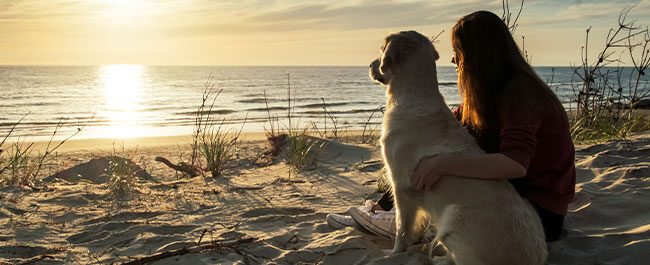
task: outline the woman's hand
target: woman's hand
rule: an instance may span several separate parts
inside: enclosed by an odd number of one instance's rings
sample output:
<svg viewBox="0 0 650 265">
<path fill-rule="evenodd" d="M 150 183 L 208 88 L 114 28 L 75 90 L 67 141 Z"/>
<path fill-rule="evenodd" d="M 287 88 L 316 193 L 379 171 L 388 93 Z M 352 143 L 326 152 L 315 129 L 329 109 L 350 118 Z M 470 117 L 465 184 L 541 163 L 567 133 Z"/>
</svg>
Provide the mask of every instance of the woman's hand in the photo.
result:
<svg viewBox="0 0 650 265">
<path fill-rule="evenodd" d="M 445 156 L 429 156 L 431 157 L 426 157 L 421 160 L 413 173 L 411 177 L 411 183 L 413 187 L 418 190 L 430 190 L 433 185 L 437 182 L 444 173 L 442 160 L 444 160 Z"/>
<path fill-rule="evenodd" d="M 522 177 L 526 175 L 527 169 L 520 163 L 500 153 L 493 153 L 491 154 L 470 154 L 448 155 L 440 155 L 423 158 L 414 171 L 411 177 L 411 183 L 413 188 L 420 190 L 431 190 L 431 188 L 443 175 L 447 175 L 482 179 L 505 179 Z"/>
</svg>

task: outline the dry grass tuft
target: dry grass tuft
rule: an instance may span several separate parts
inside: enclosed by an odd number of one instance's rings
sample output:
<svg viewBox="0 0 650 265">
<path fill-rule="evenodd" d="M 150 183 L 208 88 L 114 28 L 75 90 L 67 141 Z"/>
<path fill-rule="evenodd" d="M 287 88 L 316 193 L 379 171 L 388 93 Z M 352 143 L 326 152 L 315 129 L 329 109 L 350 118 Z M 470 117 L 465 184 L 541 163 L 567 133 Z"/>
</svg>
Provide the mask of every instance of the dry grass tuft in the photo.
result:
<svg viewBox="0 0 650 265">
<path fill-rule="evenodd" d="M 310 136 L 309 129 L 309 125 L 306 128 L 288 137 L 287 150 L 283 155 L 284 161 L 296 172 L 311 169 L 316 165 L 321 151 L 325 143 L 317 138 Z"/>
<path fill-rule="evenodd" d="M 35 187 L 41 178 L 40 174 L 44 165 L 52 159 L 52 153 L 70 139 L 78 134 L 83 128 L 78 128 L 76 132 L 54 145 L 54 138 L 62 127 L 66 119 L 61 119 L 55 128 L 49 140 L 43 153 L 33 150 L 34 142 L 27 142 L 23 139 L 19 138 L 15 142 L 11 143 L 8 149 L 3 148 L 16 128 L 28 114 L 27 114 L 17 121 L 0 143 L 0 186 L 10 185 Z"/>
<path fill-rule="evenodd" d="M 127 152 L 123 144 L 121 143 L 119 151 L 114 144 L 112 155 L 108 157 L 109 161 L 109 164 L 105 171 L 105 175 L 108 180 L 107 185 L 113 195 L 117 197 L 120 196 L 129 196 L 135 189 L 139 180 L 138 176 L 141 172 L 135 163 L 133 163 L 131 159 L 137 155 L 137 147 L 131 152 Z"/>
<path fill-rule="evenodd" d="M 206 82 L 201 104 L 197 112 L 195 120 L 195 128 L 193 134 L 192 154 L 189 165 L 193 167 L 197 167 L 211 173 L 212 177 L 216 177 L 220 176 L 225 168 L 227 163 L 235 157 L 236 151 L 240 145 L 239 137 L 246 121 L 242 124 L 242 128 L 236 133 L 232 133 L 224 130 L 222 126 L 225 122 L 225 119 L 216 119 L 212 116 L 214 107 L 217 99 L 223 89 L 216 90 L 213 76 L 211 75 Z M 198 166 L 201 162 L 201 156 L 207 165 L 204 167 Z"/>
</svg>

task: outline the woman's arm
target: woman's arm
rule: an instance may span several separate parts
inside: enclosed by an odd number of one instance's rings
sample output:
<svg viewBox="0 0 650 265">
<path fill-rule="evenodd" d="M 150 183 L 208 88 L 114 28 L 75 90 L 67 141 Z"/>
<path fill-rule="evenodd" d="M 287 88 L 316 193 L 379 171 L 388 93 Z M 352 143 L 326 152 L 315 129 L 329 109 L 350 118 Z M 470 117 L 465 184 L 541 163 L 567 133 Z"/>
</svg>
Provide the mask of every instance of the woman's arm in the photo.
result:
<svg viewBox="0 0 650 265">
<path fill-rule="evenodd" d="M 429 157 L 422 159 L 411 177 L 411 182 L 416 189 L 425 190 L 429 190 L 438 180 L 441 176 L 448 175 L 482 179 L 505 179 L 523 177 L 526 173 L 526 168 L 514 160 L 500 153 L 494 153 L 492 154 L 472 154 L 450 155 L 441 155 Z"/>
</svg>

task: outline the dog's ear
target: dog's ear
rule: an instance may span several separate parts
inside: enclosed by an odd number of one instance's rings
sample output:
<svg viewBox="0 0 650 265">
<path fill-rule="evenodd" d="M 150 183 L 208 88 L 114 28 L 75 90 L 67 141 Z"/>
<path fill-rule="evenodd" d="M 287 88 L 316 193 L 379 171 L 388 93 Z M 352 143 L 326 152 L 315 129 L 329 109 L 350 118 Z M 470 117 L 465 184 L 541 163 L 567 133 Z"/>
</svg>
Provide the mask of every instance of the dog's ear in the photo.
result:
<svg viewBox="0 0 650 265">
<path fill-rule="evenodd" d="M 384 74 L 394 68 L 394 59 L 391 55 L 385 54 L 383 54 L 381 59 L 380 66 L 379 68 L 381 73 Z"/>
<path fill-rule="evenodd" d="M 383 74 L 389 71 L 395 72 L 395 69 L 397 69 L 396 65 L 400 63 L 403 58 L 403 48 L 401 44 L 398 40 L 392 39 L 389 37 L 387 40 L 381 59 L 380 70 Z"/>
</svg>

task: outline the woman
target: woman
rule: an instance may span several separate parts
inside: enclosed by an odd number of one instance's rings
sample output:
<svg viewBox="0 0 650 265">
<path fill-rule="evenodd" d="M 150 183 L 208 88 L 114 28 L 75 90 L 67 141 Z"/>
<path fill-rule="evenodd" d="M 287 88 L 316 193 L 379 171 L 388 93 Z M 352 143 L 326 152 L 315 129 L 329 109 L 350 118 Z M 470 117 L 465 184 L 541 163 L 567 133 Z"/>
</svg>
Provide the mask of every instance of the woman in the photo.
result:
<svg viewBox="0 0 650 265">
<path fill-rule="evenodd" d="M 568 205 L 573 198 L 575 185 L 574 147 L 571 138 L 566 113 L 558 99 L 550 89 L 537 75 L 521 54 L 507 26 L 497 15 L 486 11 L 478 11 L 461 18 L 452 30 L 452 44 L 455 55 L 451 62 L 457 65 L 459 92 L 464 102 L 457 112 L 460 120 L 476 138 L 487 154 L 471 155 L 440 155 L 423 159 L 415 170 L 411 180 L 416 189 L 428 190 L 442 175 L 450 175 L 486 179 L 509 179 L 517 191 L 535 207 L 542 221 L 547 241 L 556 241 L 561 232 Z"/>
</svg>

